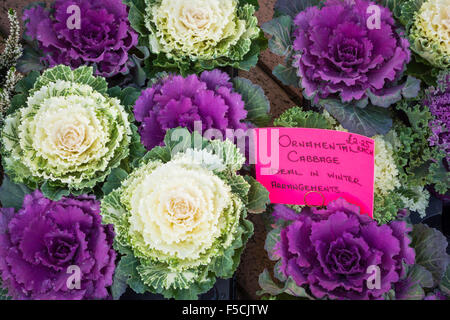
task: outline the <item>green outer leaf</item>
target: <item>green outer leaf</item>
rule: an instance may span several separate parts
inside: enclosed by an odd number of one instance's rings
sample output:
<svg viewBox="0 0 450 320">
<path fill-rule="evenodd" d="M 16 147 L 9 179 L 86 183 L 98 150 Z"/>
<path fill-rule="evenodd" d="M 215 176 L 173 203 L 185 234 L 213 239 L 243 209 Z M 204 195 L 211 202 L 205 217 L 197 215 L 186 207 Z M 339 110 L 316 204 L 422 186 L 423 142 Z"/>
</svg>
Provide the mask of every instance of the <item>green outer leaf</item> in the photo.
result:
<svg viewBox="0 0 450 320">
<path fill-rule="evenodd" d="M 449 264 L 443 277 L 440 284 L 439 285 L 440 290 L 445 294 L 450 297 L 450 264 Z"/>
<path fill-rule="evenodd" d="M 421 81 L 409 75 L 406 80 L 401 84 L 389 89 L 389 92 L 384 93 L 380 96 L 375 94 L 368 90 L 367 94 L 370 99 L 371 103 L 376 106 L 387 108 L 399 101 L 403 98 L 408 99 L 415 98 L 419 93 L 421 85 Z"/>
<path fill-rule="evenodd" d="M 411 247 L 416 251 L 416 264 L 420 265 L 429 271 L 433 276 L 434 282 L 439 284 L 449 264 L 449 257 L 446 252 L 447 245 L 448 245 L 446 237 L 439 231 L 422 224 L 417 224 L 413 226 Z"/>
<path fill-rule="evenodd" d="M 248 194 L 250 189 L 250 185 L 247 182 L 242 176 L 238 175 L 230 175 L 226 180 L 227 184 L 230 186 L 233 193 L 239 196 L 239 198 L 245 203 L 249 202 L 248 201 Z"/>
<path fill-rule="evenodd" d="M 131 135 L 130 149 L 129 158 L 126 160 L 132 164 L 134 163 L 133 162 L 141 160 L 146 154 L 147 152 L 146 148 L 142 145 L 140 135 L 139 135 L 137 126 L 133 124 L 131 124 L 132 136 Z"/>
<path fill-rule="evenodd" d="M 121 186 L 121 182 L 125 180 L 128 176 L 128 173 L 124 170 L 120 168 L 116 168 L 111 171 L 111 172 L 102 188 L 102 190 L 105 196 Z"/>
<path fill-rule="evenodd" d="M 259 127 L 263 127 L 268 125 L 270 121 L 270 103 L 268 99 L 265 95 L 263 90 L 259 85 L 253 84 L 250 80 L 238 77 L 233 79 L 233 86 L 235 91 L 241 94 L 242 98 L 245 103 L 245 108 L 248 112 L 246 120 L 254 124 Z"/>
<path fill-rule="evenodd" d="M 376 2 L 388 8 L 396 15 L 396 12 L 399 11 L 399 10 L 401 3 L 405 0 L 376 0 Z"/>
<path fill-rule="evenodd" d="M 423 287 L 428 288 L 432 288 L 433 286 L 433 277 L 430 271 L 427 270 L 427 269 L 420 265 L 416 264 L 408 271 L 408 275 L 407 277 L 413 281 L 418 283 Z"/>
<path fill-rule="evenodd" d="M 0 189 L 0 202 L 4 208 L 13 208 L 17 210 L 22 209 L 23 202 L 25 195 L 32 193 L 33 192 L 29 188 L 22 184 L 15 184 L 10 180 L 8 176 L 5 175 L 3 178 L 3 183 Z"/>
<path fill-rule="evenodd" d="M 95 77 L 93 74 L 93 68 L 91 67 L 82 66 L 72 71 L 72 70 L 69 66 L 59 65 L 53 68 L 48 69 L 38 78 L 34 85 L 32 92 L 39 90 L 42 87 L 58 80 L 63 80 L 76 83 L 89 85 L 91 87 L 96 91 L 104 95 L 107 93 L 107 88 L 108 86 L 106 80 L 102 77 Z"/>
<path fill-rule="evenodd" d="M 384 93 L 384 94 L 380 96 L 373 93 L 369 90 L 367 91 L 367 95 L 370 99 L 371 103 L 375 106 L 381 107 L 383 108 L 387 108 L 393 104 L 401 100 L 402 96 L 401 93 L 402 89 L 401 86 L 398 86 L 395 91 L 392 91 L 388 93 Z"/>
<path fill-rule="evenodd" d="M 23 74 L 28 74 L 29 72 L 33 72 L 42 71 L 45 67 L 41 60 L 42 54 L 37 49 L 33 47 L 31 43 L 27 41 L 28 43 L 24 46 L 23 53 L 17 62 L 16 66 L 18 71 Z"/>
<path fill-rule="evenodd" d="M 131 254 L 122 257 L 115 269 L 113 284 L 111 288 L 113 299 L 118 300 L 123 294 L 126 290 L 128 284 L 136 293 L 141 294 L 145 293 L 148 289 L 142 281 L 138 272 L 137 273 L 137 268 L 139 265 L 139 261 Z"/>
<path fill-rule="evenodd" d="M 421 85 L 421 81 L 418 79 L 414 77 L 410 76 L 408 76 L 404 87 L 402 90 L 402 94 L 405 99 L 409 99 L 414 98 L 419 94 Z"/>
<path fill-rule="evenodd" d="M 401 23 L 408 27 L 414 22 L 414 18 L 415 14 L 421 7 L 425 0 L 408 0 L 403 2 L 396 11 L 399 15 L 399 19 Z"/>
<path fill-rule="evenodd" d="M 280 56 L 289 56 L 292 49 L 292 38 L 291 40 L 292 24 L 293 22 L 291 16 L 281 16 L 270 21 L 262 25 L 262 30 L 273 37 L 269 40 L 269 49 L 274 53 Z"/>
<path fill-rule="evenodd" d="M 288 15 L 293 19 L 302 11 L 303 11 L 307 8 L 312 6 L 316 6 L 320 5 L 321 1 L 319 0 L 278 0 L 275 5 L 275 10 L 277 14 L 283 14 Z"/>
<path fill-rule="evenodd" d="M 354 133 L 356 133 L 370 137 L 380 134 L 384 134 L 388 133 L 392 126 L 392 121 L 388 110 L 383 108 L 370 105 L 364 108 L 361 108 L 347 104 L 342 104 L 340 101 L 328 99 L 330 100 L 323 100 L 322 103 L 324 107 L 332 116 L 336 118 L 343 127 Z"/>
<path fill-rule="evenodd" d="M 37 71 L 32 71 L 24 78 L 17 83 L 15 89 L 16 92 L 19 93 L 27 94 L 33 87 L 37 79 L 40 75 L 41 74 Z"/>
<path fill-rule="evenodd" d="M 62 197 L 69 196 L 71 192 L 68 190 L 66 186 L 62 186 L 54 184 L 53 184 L 49 181 L 45 181 L 43 185 L 41 186 L 41 190 L 44 196 L 45 197 L 51 200 L 55 201 L 59 201 Z"/>
<path fill-rule="evenodd" d="M 16 85 L 15 90 L 17 94 L 13 97 L 11 101 L 11 105 L 6 114 L 9 115 L 13 113 L 22 107 L 26 105 L 26 102 L 29 91 L 32 89 L 36 80 L 41 74 L 37 71 L 32 71 L 24 78 L 19 81 Z"/>
<path fill-rule="evenodd" d="M 418 55 L 414 53 L 410 62 L 407 66 L 406 73 L 411 76 L 418 78 L 425 82 L 428 86 L 432 86 L 436 85 L 436 74 L 438 73 L 438 69 L 431 66 L 428 62 L 423 59 Z"/>
<path fill-rule="evenodd" d="M 299 87 L 300 81 L 300 80 L 297 74 L 297 69 L 294 67 L 290 65 L 291 66 L 285 66 L 280 64 L 275 67 L 273 71 L 273 75 L 277 77 L 284 85 L 289 86 Z"/>
<path fill-rule="evenodd" d="M 432 288 L 434 283 L 432 274 L 425 268 L 423 266 L 415 264 L 415 265 L 409 268 L 408 273 L 406 279 L 400 281 L 400 285 L 396 292 L 396 299 L 403 300 L 422 300 L 425 296 L 425 292 L 423 288 Z"/>
<path fill-rule="evenodd" d="M 130 114 L 132 114 L 132 108 L 135 104 L 136 101 L 139 97 L 141 93 L 141 90 L 137 89 L 138 88 L 129 87 L 122 89 L 118 86 L 108 89 L 108 95 L 111 97 L 117 98 Z"/>
<path fill-rule="evenodd" d="M 11 300 L 11 297 L 8 296 L 8 290 L 3 288 L 2 286 L 2 282 L 0 278 L 0 301 Z"/>
<path fill-rule="evenodd" d="M 256 214 L 258 213 L 262 213 L 266 210 L 266 206 L 270 203 L 269 195 L 269 191 L 251 176 L 244 176 L 245 179 L 250 186 L 250 190 L 248 194 L 248 202 L 247 206 L 248 212 Z"/>
<path fill-rule="evenodd" d="M 270 260 L 275 261 L 279 260 L 280 258 L 276 252 L 275 251 L 277 243 L 280 241 L 280 235 L 281 229 L 279 228 L 275 228 L 270 231 L 267 235 L 265 242 L 265 246 L 264 247 L 268 254 Z"/>
<path fill-rule="evenodd" d="M 249 4 L 254 6 L 257 12 L 258 8 L 259 10 L 259 5 L 258 0 L 239 0 L 239 4 L 240 6 L 244 6 L 245 4 Z"/>
<path fill-rule="evenodd" d="M 127 5 L 130 7 L 129 12 L 129 17 L 128 17 L 131 25 L 133 29 L 140 33 L 142 35 L 147 35 L 149 31 L 146 27 L 145 24 L 145 1 L 128 1 Z"/>
<path fill-rule="evenodd" d="M 412 283 L 407 285 L 409 286 L 402 291 L 396 293 L 396 299 L 401 300 L 421 300 L 425 297 L 425 293 L 423 289 L 420 285 L 419 283 Z"/>
<path fill-rule="evenodd" d="M 327 119 L 320 113 L 311 111 L 305 111 L 300 107 L 294 107 L 287 110 L 278 118 L 274 120 L 274 126 L 279 127 L 293 127 L 306 128 L 329 129 L 329 130 L 333 129 L 331 125 Z"/>
<path fill-rule="evenodd" d="M 259 295 L 269 294 L 275 296 L 285 293 L 299 298 L 304 298 L 314 300 L 314 298 L 307 293 L 303 287 L 297 286 L 294 280 L 290 276 L 284 284 L 284 287 L 279 287 L 271 278 L 269 271 L 266 269 L 259 275 L 258 283 L 262 289 L 256 293 Z"/>
</svg>

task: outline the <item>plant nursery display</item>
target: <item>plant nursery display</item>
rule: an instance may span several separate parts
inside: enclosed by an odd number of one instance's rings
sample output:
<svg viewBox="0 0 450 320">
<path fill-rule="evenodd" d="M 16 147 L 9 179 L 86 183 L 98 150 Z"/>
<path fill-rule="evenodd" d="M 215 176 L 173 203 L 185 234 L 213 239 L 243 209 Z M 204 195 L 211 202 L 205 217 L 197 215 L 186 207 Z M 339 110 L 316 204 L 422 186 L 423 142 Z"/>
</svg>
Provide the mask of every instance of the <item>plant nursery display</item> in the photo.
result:
<svg viewBox="0 0 450 320">
<path fill-rule="evenodd" d="M 450 211 L 450 0 L 47 0 L 42 4 L 30 0 L 11 5 L 9 0 L 5 3 L 17 9 L 1 10 L 0 39 L 0 300 L 208 300 L 231 299 L 289 300 L 299 308 L 305 300 L 450 300 Z"/>
</svg>

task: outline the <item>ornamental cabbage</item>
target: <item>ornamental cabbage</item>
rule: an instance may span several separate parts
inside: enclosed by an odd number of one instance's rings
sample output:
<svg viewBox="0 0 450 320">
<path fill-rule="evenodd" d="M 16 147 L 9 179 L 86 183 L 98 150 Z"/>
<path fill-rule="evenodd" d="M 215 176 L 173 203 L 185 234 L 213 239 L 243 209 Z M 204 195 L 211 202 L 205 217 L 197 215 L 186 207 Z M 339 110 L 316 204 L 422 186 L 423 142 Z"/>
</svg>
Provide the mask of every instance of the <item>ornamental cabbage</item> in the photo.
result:
<svg viewBox="0 0 450 320">
<path fill-rule="evenodd" d="M 254 15 L 255 7 L 246 1 L 230 0 L 128 0 L 126 4 L 130 6 L 130 21 L 132 25 L 142 36 L 141 43 L 149 48 L 157 56 L 153 62 L 154 66 L 172 70 L 180 69 L 183 75 L 189 71 L 198 72 L 218 66 L 232 66 L 248 69 L 256 63 L 260 49 L 256 41 L 261 35 L 257 19 Z"/>
<path fill-rule="evenodd" d="M 12 208 L 0 208 L 0 275 L 3 281 L 3 286 L 8 289 L 8 295 L 14 299 L 27 300 L 62 300 L 107 299 L 110 295 L 107 289 L 112 284 L 115 267 L 116 252 L 112 248 L 114 233 L 111 225 L 101 225 L 100 204 L 93 196 L 82 196 L 70 198 L 63 198 L 59 201 L 52 201 L 44 197 L 40 191 L 36 191 L 31 194 L 26 195 L 20 208 L 16 211 Z M 68 284 L 75 284 L 70 279 L 76 267 L 80 270 L 80 280 L 79 287 L 71 288 Z"/>
<path fill-rule="evenodd" d="M 115 240 L 116 246 L 121 253 L 126 255 L 118 266 L 118 274 L 124 275 L 123 281 L 132 287 L 137 292 L 147 291 L 162 294 L 167 298 L 193 299 L 213 286 L 217 277 L 230 278 L 238 266 L 243 247 L 253 232 L 253 224 L 246 219 L 247 210 L 254 211 L 253 200 L 248 197 L 253 194 L 259 202 L 263 201 L 260 211 L 264 210 L 268 197 L 267 191 L 252 178 L 239 176 L 235 173 L 243 164 L 245 159 L 230 141 L 223 142 L 218 140 L 208 142 L 196 134 L 192 135 L 185 129 L 175 129 L 168 132 L 165 141 L 166 147 L 156 147 L 142 160 L 140 166 L 125 179 L 120 186 L 107 195 L 102 202 L 102 213 L 104 221 L 114 225 L 117 235 Z M 182 143 L 173 144 L 172 137 L 183 137 Z M 193 149 L 196 140 L 200 139 L 200 145 L 203 149 Z M 127 269 L 130 265 L 134 265 L 133 269 Z M 187 144 L 184 138 L 188 138 Z"/>
<path fill-rule="evenodd" d="M 272 260 L 279 260 L 275 268 L 275 273 L 278 279 L 284 282 L 289 280 L 292 285 L 287 293 L 302 297 L 358 300 L 381 299 L 406 275 L 407 265 L 415 264 L 415 252 L 410 246 L 411 241 L 407 235 L 411 230 L 404 221 L 394 221 L 389 224 L 380 226 L 368 216 L 360 214 L 360 209 L 341 198 L 328 204 L 326 209 L 308 208 L 298 214 L 282 205 L 275 205 L 273 215 L 277 222 L 277 226 L 269 235 L 266 242 L 266 247 Z M 379 286 L 370 289 L 368 284 L 373 273 L 370 268 L 378 266 L 379 277 Z M 311 293 L 312 297 L 307 294 L 305 288 Z"/>
<path fill-rule="evenodd" d="M 44 53 L 43 60 L 51 67 L 61 64 L 70 66 L 74 69 L 84 65 L 94 67 L 95 74 L 105 77 L 111 77 L 121 73 L 126 73 L 129 69 L 129 50 L 138 44 L 138 34 L 131 29 L 128 19 L 127 7 L 119 0 L 56 0 L 48 10 L 39 5 L 24 11 L 23 19 L 26 23 L 26 35 L 37 41 L 39 49 Z M 78 11 L 72 8 L 78 8 L 80 16 L 77 17 Z M 77 18 L 80 25 L 76 26 Z"/>
<path fill-rule="evenodd" d="M 189 129 L 192 133 L 195 128 L 195 122 L 199 123 L 203 132 L 211 128 L 220 130 L 224 137 L 226 133 L 226 129 L 245 130 L 249 127 L 244 121 L 247 115 L 244 102 L 241 95 L 233 89 L 233 84 L 227 74 L 219 70 L 205 71 L 199 76 L 193 74 L 185 78 L 181 76 L 170 75 L 159 80 L 150 88 L 144 90 L 136 102 L 134 113 L 136 120 L 140 123 L 139 132 L 144 146 L 149 150 L 162 143 L 167 130 L 180 126 Z"/>
<path fill-rule="evenodd" d="M 108 97 L 106 81 L 102 78 L 92 77 L 92 67 L 82 67 L 73 71 L 68 66 L 58 66 L 45 72 L 34 81 L 33 87 L 15 98 L 16 104 L 11 108 L 16 111 L 6 118 L 1 137 L 3 152 L 3 163 L 5 171 L 16 183 L 24 183 L 33 189 L 41 185 L 44 192 L 61 188 L 66 189 L 73 193 L 81 194 L 106 178 L 113 168 L 117 167 L 123 159 L 128 156 L 131 132 L 128 116 L 118 99 Z M 31 74 L 24 84 L 32 82 L 35 75 Z"/>
<path fill-rule="evenodd" d="M 450 0 L 429 0 L 423 2 L 418 10 L 414 12 L 413 20 L 410 24 L 409 33 L 409 37 L 411 45 L 411 49 L 433 66 L 442 69 L 446 69 L 450 68 L 450 33 L 448 29 L 450 24 Z M 410 0 L 403 5 L 405 9 L 416 8 L 416 2 Z"/>
<path fill-rule="evenodd" d="M 296 27 L 294 34 L 294 50 L 298 53 L 294 60 L 294 65 L 297 69 L 305 95 L 310 98 L 315 97 L 316 103 L 318 99 L 337 98 L 343 102 L 357 101 L 369 98 L 375 104 L 376 98 L 399 91 L 398 82 L 401 78 L 406 65 L 410 60 L 409 43 L 397 31 L 393 17 L 389 9 L 379 6 L 380 12 L 380 28 L 369 28 L 367 23 L 369 16 L 366 9 L 374 3 L 363 0 L 349 1 L 327 0 L 321 8 L 314 6 L 299 13 L 294 22 Z"/>
</svg>

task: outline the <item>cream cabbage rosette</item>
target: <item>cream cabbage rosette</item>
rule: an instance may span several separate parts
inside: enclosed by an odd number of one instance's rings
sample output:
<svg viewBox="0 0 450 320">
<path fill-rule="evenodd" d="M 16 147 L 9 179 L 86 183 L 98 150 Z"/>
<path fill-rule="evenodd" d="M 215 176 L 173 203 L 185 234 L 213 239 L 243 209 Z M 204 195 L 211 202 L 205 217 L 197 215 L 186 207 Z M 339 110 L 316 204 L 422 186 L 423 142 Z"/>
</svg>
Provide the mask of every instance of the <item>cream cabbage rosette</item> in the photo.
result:
<svg viewBox="0 0 450 320">
<path fill-rule="evenodd" d="M 426 1 L 419 1 L 418 4 L 422 3 L 419 9 L 414 12 L 412 23 L 409 32 L 409 36 L 412 49 L 432 65 L 439 68 L 450 68 L 450 0 L 430 0 Z M 417 6 L 415 2 L 413 7 L 411 0 L 406 2 L 402 10 L 406 17 L 408 12 Z"/>
<path fill-rule="evenodd" d="M 92 77 L 92 68 L 82 67 L 73 71 L 69 67 L 58 66 L 44 72 L 42 76 L 38 77 L 32 86 L 16 98 L 14 107 L 18 109 L 6 119 L 2 134 L 3 162 L 6 173 L 17 183 L 23 183 L 32 188 L 41 186 L 46 195 L 61 188 L 73 193 L 81 193 L 103 181 L 113 168 L 117 167 L 129 152 L 131 131 L 128 115 L 118 99 L 109 97 L 106 92 L 107 84 L 103 78 Z M 33 76 L 32 74 L 22 85 L 29 83 Z"/>
<path fill-rule="evenodd" d="M 126 1 L 130 9 L 129 19 L 133 28 L 141 34 L 141 44 L 149 47 L 152 53 L 156 55 L 152 65 L 165 69 L 179 69 L 184 75 L 189 71 L 201 72 L 206 69 L 212 69 L 218 66 L 232 66 L 247 69 L 256 64 L 257 58 L 261 49 L 266 44 L 257 39 L 263 39 L 262 33 L 258 26 L 258 21 L 254 14 L 256 9 L 253 1 L 223 0 L 130 0 Z"/>
<path fill-rule="evenodd" d="M 193 59 L 202 58 L 211 59 L 223 54 L 223 47 L 235 45 L 246 30 L 246 21 L 237 19 L 236 20 L 237 0 L 197 0 L 193 1 L 179 0 L 162 0 L 159 6 L 147 7 L 147 11 L 157 29 L 156 36 L 159 42 L 160 49 L 167 53 L 181 54 L 190 56 Z M 222 47 L 218 44 L 223 41 Z M 225 38 L 228 43 L 225 43 Z"/>
<path fill-rule="evenodd" d="M 173 149 L 168 137 L 178 130 L 191 137 L 186 129 L 175 129 L 169 131 L 166 137 L 166 147 L 157 147 L 150 151 L 142 162 L 141 166 L 125 179 L 119 187 L 106 196 L 102 203 L 102 212 L 104 223 L 113 223 L 117 234 L 116 246 L 124 256 L 119 264 L 117 274 L 125 276 L 125 282 L 138 292 L 145 290 L 162 294 L 166 297 L 179 299 L 196 298 L 198 294 L 205 292 L 213 286 L 217 277 L 230 278 L 237 268 L 244 245 L 253 232 L 253 224 L 246 219 L 247 211 L 262 212 L 268 200 L 268 192 L 252 178 L 237 175 L 236 171 L 241 168 L 245 159 L 231 142 L 212 141 L 202 145 L 207 149 L 198 150 L 186 143 L 178 153 L 171 155 Z M 136 269 L 129 269 L 130 264 L 137 265 Z"/>
</svg>

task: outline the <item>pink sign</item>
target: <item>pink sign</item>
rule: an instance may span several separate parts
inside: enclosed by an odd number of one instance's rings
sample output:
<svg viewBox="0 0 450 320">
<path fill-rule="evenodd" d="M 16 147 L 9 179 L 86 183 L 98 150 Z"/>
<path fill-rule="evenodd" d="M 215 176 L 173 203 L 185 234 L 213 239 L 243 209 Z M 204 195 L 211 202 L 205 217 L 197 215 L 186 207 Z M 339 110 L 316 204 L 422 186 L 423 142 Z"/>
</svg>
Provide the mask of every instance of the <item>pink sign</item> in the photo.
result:
<svg viewBox="0 0 450 320">
<path fill-rule="evenodd" d="M 269 190 L 272 203 L 299 205 L 322 206 L 341 197 L 361 208 L 361 213 L 373 217 L 374 177 L 374 140 L 360 135 L 338 131 L 302 128 L 261 128 L 255 130 L 256 160 L 256 179 Z"/>
</svg>

